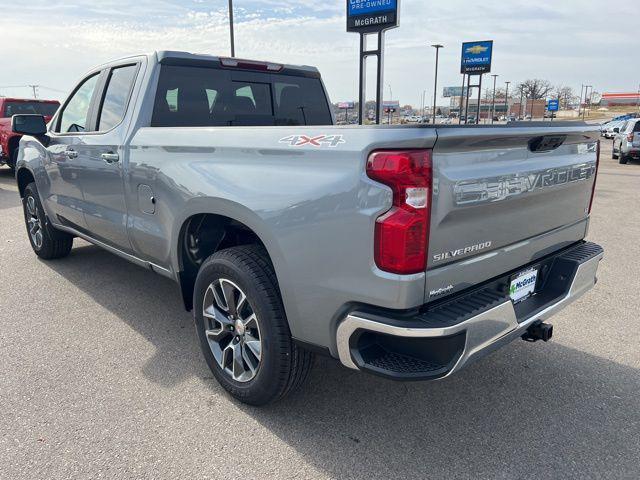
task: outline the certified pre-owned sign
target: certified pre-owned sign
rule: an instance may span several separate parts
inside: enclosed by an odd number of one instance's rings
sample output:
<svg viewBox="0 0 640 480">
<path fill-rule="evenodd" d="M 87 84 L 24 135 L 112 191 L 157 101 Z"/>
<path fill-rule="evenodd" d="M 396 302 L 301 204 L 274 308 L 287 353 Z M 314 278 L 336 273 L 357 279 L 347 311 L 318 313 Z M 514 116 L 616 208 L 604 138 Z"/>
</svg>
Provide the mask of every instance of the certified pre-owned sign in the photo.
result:
<svg viewBox="0 0 640 480">
<path fill-rule="evenodd" d="M 398 26 L 398 6 L 399 0 L 347 0 L 347 31 L 352 32 L 371 33 L 393 28 Z"/>
<path fill-rule="evenodd" d="M 491 71 L 493 45 L 493 41 L 480 41 L 476 42 L 471 42 L 463 43 L 462 48 L 461 73 L 473 75 L 487 73 Z"/>
</svg>

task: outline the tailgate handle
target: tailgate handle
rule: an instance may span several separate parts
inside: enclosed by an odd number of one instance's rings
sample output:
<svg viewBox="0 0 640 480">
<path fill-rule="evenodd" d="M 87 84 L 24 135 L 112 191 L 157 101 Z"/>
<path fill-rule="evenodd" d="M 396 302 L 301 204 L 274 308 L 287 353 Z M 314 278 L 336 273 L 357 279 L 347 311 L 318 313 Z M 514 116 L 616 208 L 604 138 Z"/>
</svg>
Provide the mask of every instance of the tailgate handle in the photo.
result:
<svg viewBox="0 0 640 480">
<path fill-rule="evenodd" d="M 530 151 L 535 153 L 552 151 L 560 147 L 565 141 L 567 137 L 566 135 L 552 135 L 548 136 L 543 136 L 532 138 L 528 143 L 528 147 Z"/>
</svg>

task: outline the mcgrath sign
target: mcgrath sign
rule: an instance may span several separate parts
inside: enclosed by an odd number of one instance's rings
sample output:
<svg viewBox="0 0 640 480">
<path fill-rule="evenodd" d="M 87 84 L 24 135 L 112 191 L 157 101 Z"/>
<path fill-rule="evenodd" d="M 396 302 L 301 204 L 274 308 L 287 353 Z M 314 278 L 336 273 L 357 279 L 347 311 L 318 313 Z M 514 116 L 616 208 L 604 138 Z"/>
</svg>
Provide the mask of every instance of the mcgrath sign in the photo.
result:
<svg viewBox="0 0 640 480">
<path fill-rule="evenodd" d="M 493 41 L 481 41 L 477 42 L 471 42 L 463 43 L 462 48 L 461 69 L 461 73 L 473 75 L 478 74 L 489 73 L 491 70 L 493 43 Z"/>
<path fill-rule="evenodd" d="M 347 0 L 347 32 L 369 33 L 378 32 L 398 26 L 398 4 L 400 0 Z"/>
<path fill-rule="evenodd" d="M 550 112 L 555 112 L 559 111 L 559 100 L 557 99 L 553 99 L 555 100 L 550 100 L 548 101 L 547 110 Z"/>
</svg>

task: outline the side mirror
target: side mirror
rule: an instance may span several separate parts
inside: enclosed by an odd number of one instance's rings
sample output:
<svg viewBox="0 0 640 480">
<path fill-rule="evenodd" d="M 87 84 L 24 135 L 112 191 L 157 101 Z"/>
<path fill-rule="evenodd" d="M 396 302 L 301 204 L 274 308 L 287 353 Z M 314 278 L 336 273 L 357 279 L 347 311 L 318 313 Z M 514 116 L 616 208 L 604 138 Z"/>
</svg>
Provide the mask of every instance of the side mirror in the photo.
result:
<svg viewBox="0 0 640 480">
<path fill-rule="evenodd" d="M 35 114 L 21 114 L 12 116 L 11 124 L 12 130 L 15 133 L 26 135 L 39 136 L 46 134 L 47 130 L 46 122 L 44 116 Z"/>
<path fill-rule="evenodd" d="M 620 131 L 619 127 L 615 127 L 613 130 L 614 133 L 619 133 Z"/>
</svg>

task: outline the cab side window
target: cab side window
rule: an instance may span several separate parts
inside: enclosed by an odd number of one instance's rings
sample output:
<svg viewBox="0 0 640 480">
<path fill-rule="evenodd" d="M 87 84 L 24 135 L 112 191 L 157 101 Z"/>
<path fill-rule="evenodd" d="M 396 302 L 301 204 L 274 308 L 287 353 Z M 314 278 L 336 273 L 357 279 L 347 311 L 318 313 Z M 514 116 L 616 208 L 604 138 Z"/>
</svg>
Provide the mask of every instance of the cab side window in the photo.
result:
<svg viewBox="0 0 640 480">
<path fill-rule="evenodd" d="M 104 97 L 98 122 L 98 126 L 97 130 L 103 132 L 111 129 L 121 123 L 124 117 L 137 71 L 137 65 L 129 65 L 115 68 L 111 71 Z"/>
<path fill-rule="evenodd" d="M 84 132 L 87 126 L 88 116 L 92 98 L 98 82 L 99 76 L 99 72 L 88 78 L 78 87 L 73 95 L 67 103 L 61 113 L 60 118 L 56 132 L 63 133 L 79 133 Z"/>
</svg>

